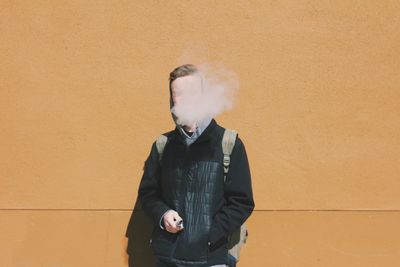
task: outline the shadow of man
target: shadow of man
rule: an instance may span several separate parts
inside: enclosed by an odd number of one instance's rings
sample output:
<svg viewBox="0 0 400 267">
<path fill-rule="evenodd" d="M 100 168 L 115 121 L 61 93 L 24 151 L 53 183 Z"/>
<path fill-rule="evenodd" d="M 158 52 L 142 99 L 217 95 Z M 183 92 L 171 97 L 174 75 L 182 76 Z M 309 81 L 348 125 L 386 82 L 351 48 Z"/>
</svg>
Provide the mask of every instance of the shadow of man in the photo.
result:
<svg viewBox="0 0 400 267">
<path fill-rule="evenodd" d="M 128 238 L 128 243 L 126 251 L 129 256 L 129 267 L 148 267 L 155 266 L 155 259 L 151 250 L 149 246 L 150 242 L 151 235 L 154 225 L 154 224 L 146 215 L 140 208 L 138 199 L 136 199 L 135 206 L 133 210 L 127 227 L 125 236 Z"/>
</svg>

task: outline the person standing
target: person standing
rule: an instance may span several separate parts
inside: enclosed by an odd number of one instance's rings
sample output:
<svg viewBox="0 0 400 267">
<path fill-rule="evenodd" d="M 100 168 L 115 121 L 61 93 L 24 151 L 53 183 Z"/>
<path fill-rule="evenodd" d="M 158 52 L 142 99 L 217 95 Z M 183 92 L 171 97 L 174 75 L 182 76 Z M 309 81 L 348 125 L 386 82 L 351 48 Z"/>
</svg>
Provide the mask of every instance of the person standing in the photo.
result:
<svg viewBox="0 0 400 267">
<path fill-rule="evenodd" d="M 156 141 L 153 142 L 150 153 L 145 162 L 144 171 L 138 190 L 138 198 L 143 210 L 155 224 L 150 242 L 150 246 L 157 259 L 156 267 L 209 266 L 228 266 L 228 251 L 227 244 L 229 240 L 229 236 L 243 224 L 251 214 L 255 206 L 252 189 L 251 177 L 247 155 L 243 141 L 237 136 L 230 158 L 230 167 L 224 182 L 223 162 L 224 158 L 221 144 L 225 129 L 217 123 L 214 118 L 205 117 L 183 125 L 179 123 L 179 116 L 171 112 L 174 121 L 176 125 L 175 129 L 163 134 L 167 140 L 161 155 L 158 150 Z M 202 96 L 204 88 L 202 78 L 198 73 L 197 67 L 191 64 L 185 64 L 174 69 L 170 74 L 169 80 L 170 98 L 170 107 L 183 105 L 189 99 L 195 101 Z"/>
</svg>

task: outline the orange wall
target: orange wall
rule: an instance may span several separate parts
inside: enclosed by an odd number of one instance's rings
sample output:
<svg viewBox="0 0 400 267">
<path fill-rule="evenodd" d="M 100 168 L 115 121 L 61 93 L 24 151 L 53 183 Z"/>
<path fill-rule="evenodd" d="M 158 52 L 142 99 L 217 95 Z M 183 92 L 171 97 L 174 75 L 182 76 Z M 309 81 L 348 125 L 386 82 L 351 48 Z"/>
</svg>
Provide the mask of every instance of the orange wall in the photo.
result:
<svg viewBox="0 0 400 267">
<path fill-rule="evenodd" d="M 0 11 L 0 250 L 0 266 L 10 267 L 127 266 L 125 229 L 133 208 L 144 161 L 155 138 L 161 133 L 172 129 L 174 125 L 168 110 L 168 73 L 181 63 L 221 62 L 238 75 L 240 82 L 238 101 L 233 111 L 215 118 L 224 127 L 237 129 L 246 146 L 252 170 L 256 209 L 249 221 L 250 236 L 239 266 L 400 266 L 400 166 L 400 35 L 399 4 L 395 1 L 149 1 L 2 1 Z"/>
</svg>

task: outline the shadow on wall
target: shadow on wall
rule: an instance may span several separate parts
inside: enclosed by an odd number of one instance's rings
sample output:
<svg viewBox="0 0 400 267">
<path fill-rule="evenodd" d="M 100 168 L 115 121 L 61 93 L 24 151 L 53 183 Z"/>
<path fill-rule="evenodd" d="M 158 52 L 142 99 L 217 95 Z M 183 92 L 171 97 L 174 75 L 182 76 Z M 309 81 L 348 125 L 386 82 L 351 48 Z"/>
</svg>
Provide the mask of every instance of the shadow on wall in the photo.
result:
<svg viewBox="0 0 400 267">
<path fill-rule="evenodd" d="M 140 208 L 138 199 L 136 199 L 135 206 L 133 210 L 127 227 L 125 236 L 128 238 L 128 243 L 126 252 L 129 254 L 129 267 L 146 267 L 155 266 L 155 260 L 152 252 L 149 246 L 149 243 L 154 224 L 146 215 L 143 211 L 139 210 Z"/>
</svg>

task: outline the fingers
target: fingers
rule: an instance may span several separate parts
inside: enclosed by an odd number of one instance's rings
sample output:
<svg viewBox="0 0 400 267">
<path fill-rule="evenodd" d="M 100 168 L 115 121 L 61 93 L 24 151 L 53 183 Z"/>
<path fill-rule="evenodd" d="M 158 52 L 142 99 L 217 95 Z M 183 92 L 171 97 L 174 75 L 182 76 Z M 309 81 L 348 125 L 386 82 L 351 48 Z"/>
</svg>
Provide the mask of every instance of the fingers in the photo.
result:
<svg viewBox="0 0 400 267">
<path fill-rule="evenodd" d="M 165 214 L 163 219 L 164 221 L 164 225 L 167 231 L 171 233 L 176 233 L 182 230 L 183 228 L 178 226 L 177 223 L 182 220 L 182 219 L 176 211 L 172 210 Z"/>
<path fill-rule="evenodd" d="M 180 231 L 181 229 L 175 226 L 171 225 L 167 225 L 166 228 L 167 231 L 171 233 L 176 233 Z"/>
</svg>

